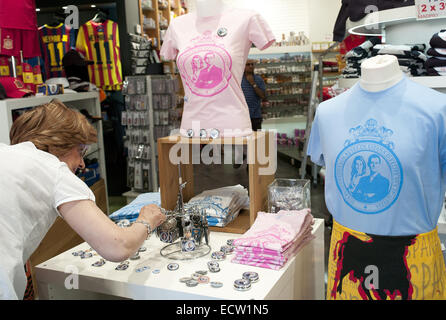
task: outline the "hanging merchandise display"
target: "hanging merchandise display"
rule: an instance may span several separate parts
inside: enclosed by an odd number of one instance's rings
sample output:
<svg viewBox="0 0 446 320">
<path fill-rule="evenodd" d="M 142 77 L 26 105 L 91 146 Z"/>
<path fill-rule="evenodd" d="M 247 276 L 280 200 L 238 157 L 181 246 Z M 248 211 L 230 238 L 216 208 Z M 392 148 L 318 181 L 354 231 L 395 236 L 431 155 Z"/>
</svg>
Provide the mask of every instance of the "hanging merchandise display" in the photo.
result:
<svg viewBox="0 0 446 320">
<path fill-rule="evenodd" d="M 210 129 L 218 130 L 220 137 L 246 136 L 252 133 L 249 111 L 240 85 L 246 60 L 252 43 L 262 50 L 268 48 L 275 40 L 274 36 L 265 20 L 257 13 L 250 10 L 230 8 L 222 5 L 218 13 L 208 16 L 203 16 L 196 11 L 176 18 L 172 20 L 164 37 L 164 42 L 161 49 L 161 57 L 167 60 L 175 59 L 185 88 L 184 108 L 180 131 L 183 136 L 189 136 L 200 137 L 200 129 L 205 129 L 210 136 Z"/>
<path fill-rule="evenodd" d="M 47 23 L 39 28 L 41 50 L 42 52 L 43 63 L 45 79 L 48 79 L 56 77 L 66 77 L 64 70 L 62 60 L 64 56 L 69 50 L 74 48 L 76 43 L 75 30 L 62 23 L 53 26 Z"/>
<path fill-rule="evenodd" d="M 22 51 L 24 59 L 40 56 L 39 37 L 37 26 L 37 21 L 35 1 L 33 0 L 24 0 L 20 1 L 10 0 L 2 0 L 0 3 L 0 55 L 20 57 L 20 51 Z"/>
<path fill-rule="evenodd" d="M 76 49 L 85 56 L 86 59 L 95 62 L 88 67 L 90 82 L 94 84 L 99 88 L 106 90 L 120 90 L 122 85 L 122 78 L 119 33 L 118 24 L 108 19 L 106 20 L 97 22 L 90 20 L 79 28 L 76 43 Z"/>
</svg>

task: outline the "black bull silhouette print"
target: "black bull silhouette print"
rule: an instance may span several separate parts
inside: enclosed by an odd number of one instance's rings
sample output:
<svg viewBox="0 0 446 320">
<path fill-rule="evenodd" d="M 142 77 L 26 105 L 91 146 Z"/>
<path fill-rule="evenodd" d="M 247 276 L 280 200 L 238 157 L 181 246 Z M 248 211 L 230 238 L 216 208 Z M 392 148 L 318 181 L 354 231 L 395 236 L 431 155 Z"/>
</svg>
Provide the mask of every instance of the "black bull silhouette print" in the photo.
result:
<svg viewBox="0 0 446 320">
<path fill-rule="evenodd" d="M 358 292 L 364 300 L 372 300 L 372 293 L 374 293 L 376 299 L 380 299 L 384 300 L 389 296 L 392 300 L 399 294 L 403 300 L 412 300 L 413 287 L 410 281 L 411 277 L 410 271 L 407 265 L 406 258 L 408 250 L 407 247 L 415 243 L 416 239 L 416 235 L 412 236 L 386 236 L 368 235 L 371 239 L 367 241 L 363 241 L 345 231 L 342 239 L 338 241 L 333 252 L 334 258 L 338 257 L 334 285 L 331 292 L 332 297 L 335 298 L 337 293 L 342 294 L 342 280 L 349 274 L 351 280 L 355 282 L 359 281 Z M 368 266 L 376 266 L 378 283 L 373 283 L 377 288 L 368 287 L 363 281 L 371 274 L 364 272 Z"/>
</svg>

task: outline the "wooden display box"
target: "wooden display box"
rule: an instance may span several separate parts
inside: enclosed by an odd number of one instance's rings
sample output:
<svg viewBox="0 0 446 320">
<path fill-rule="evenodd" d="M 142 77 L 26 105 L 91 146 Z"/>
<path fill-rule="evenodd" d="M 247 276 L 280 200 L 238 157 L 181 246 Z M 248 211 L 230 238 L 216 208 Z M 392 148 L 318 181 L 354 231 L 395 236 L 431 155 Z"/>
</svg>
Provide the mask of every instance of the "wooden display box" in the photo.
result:
<svg viewBox="0 0 446 320">
<path fill-rule="evenodd" d="M 168 210 L 174 210 L 177 200 L 179 182 L 178 163 L 181 163 L 181 169 L 182 181 L 187 183 L 183 193 L 184 202 L 189 201 L 194 195 L 194 183 L 193 164 L 201 164 L 201 157 L 197 157 L 197 149 L 202 145 L 214 145 L 217 149 L 220 145 L 222 150 L 226 150 L 224 146 L 247 145 L 247 157 L 249 169 L 249 189 L 250 203 L 249 210 L 242 210 L 238 217 L 224 228 L 218 227 L 211 227 L 211 231 L 227 232 L 241 234 L 245 233 L 255 221 L 258 211 L 267 211 L 267 186 L 274 180 L 277 163 L 277 150 L 274 133 L 266 131 L 258 131 L 247 137 L 210 139 L 187 138 L 176 135 L 158 139 L 159 176 L 161 199 L 161 206 Z M 172 163 L 170 156 L 176 159 Z M 225 156 L 221 156 L 222 163 Z"/>
</svg>

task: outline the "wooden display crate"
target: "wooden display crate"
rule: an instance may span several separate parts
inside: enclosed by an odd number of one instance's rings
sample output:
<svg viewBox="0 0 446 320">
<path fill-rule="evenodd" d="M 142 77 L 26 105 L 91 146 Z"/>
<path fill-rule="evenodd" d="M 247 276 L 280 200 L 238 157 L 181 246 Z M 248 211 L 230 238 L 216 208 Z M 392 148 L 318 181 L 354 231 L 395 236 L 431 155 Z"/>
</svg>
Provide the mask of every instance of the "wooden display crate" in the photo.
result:
<svg viewBox="0 0 446 320">
<path fill-rule="evenodd" d="M 172 147 L 176 146 L 172 153 L 180 157 L 182 181 L 187 183 L 183 193 L 184 202 L 189 201 L 194 195 L 194 183 L 193 164 L 197 162 L 196 151 L 199 145 L 206 145 L 213 144 L 218 146 L 231 145 L 246 145 L 249 170 L 249 189 L 250 203 L 249 210 L 242 210 L 237 218 L 225 227 L 210 227 L 212 231 L 235 233 L 242 234 L 246 232 L 254 222 L 258 212 L 267 210 L 267 186 L 274 180 L 277 162 L 277 153 L 274 132 L 263 131 L 254 133 L 250 136 L 238 138 L 227 138 L 211 139 L 189 138 L 182 137 L 178 135 L 160 138 L 158 142 L 159 180 L 160 184 L 161 200 L 162 207 L 168 210 L 174 210 L 177 200 L 179 182 L 178 163 L 172 163 L 169 157 Z M 185 154 L 175 153 L 176 149 L 189 150 Z M 261 158 L 263 154 L 266 158 Z"/>
</svg>

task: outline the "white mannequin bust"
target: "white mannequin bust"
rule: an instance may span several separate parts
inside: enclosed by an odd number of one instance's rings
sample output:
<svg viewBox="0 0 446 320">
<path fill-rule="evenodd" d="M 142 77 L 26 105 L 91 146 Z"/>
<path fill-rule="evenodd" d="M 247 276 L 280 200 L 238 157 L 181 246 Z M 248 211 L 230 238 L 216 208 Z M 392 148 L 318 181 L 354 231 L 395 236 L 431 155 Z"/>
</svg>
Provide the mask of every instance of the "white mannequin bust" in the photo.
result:
<svg viewBox="0 0 446 320">
<path fill-rule="evenodd" d="M 378 92 L 391 87 L 400 81 L 403 77 L 403 73 L 401 70 L 396 57 L 392 55 L 380 55 L 366 60 L 361 65 L 361 77 L 359 83 L 364 90 L 372 92 Z"/>
<path fill-rule="evenodd" d="M 219 15 L 222 11 L 224 9 L 225 5 L 222 0 L 196 0 L 196 12 L 198 17 L 208 17 L 215 16 Z"/>
</svg>

